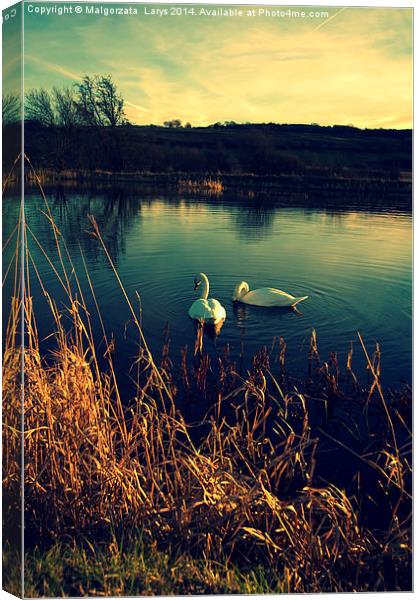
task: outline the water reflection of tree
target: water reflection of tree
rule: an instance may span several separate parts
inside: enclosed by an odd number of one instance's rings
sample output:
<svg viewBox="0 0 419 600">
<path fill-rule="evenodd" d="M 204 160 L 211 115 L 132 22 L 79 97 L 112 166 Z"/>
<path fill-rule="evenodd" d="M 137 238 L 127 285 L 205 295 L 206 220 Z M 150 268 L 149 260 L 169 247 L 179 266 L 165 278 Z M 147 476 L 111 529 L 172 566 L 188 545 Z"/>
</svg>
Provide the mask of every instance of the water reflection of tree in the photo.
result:
<svg viewBox="0 0 419 600">
<path fill-rule="evenodd" d="M 235 223 L 239 237 L 249 239 L 256 241 L 262 240 L 270 234 L 273 226 L 274 218 L 277 208 L 271 204 L 258 201 L 244 206 L 234 213 Z"/>
<path fill-rule="evenodd" d="M 244 333 L 245 331 L 246 322 L 249 318 L 250 314 L 250 310 L 249 306 L 243 303 L 237 302 L 233 302 L 233 312 L 236 322 L 237 327 Z"/>
<path fill-rule="evenodd" d="M 79 253 L 79 245 L 88 261 L 97 260 L 102 254 L 95 239 L 89 233 L 89 227 L 88 215 L 93 215 L 98 223 L 104 240 L 113 259 L 117 265 L 120 256 L 125 252 L 126 235 L 129 229 L 133 227 L 141 216 L 141 204 L 138 197 L 131 195 L 124 188 L 114 188 L 103 191 L 73 192 L 59 187 L 54 189 L 52 193 L 48 193 L 47 197 L 54 220 L 68 248 Z M 44 232 L 41 240 L 45 250 L 54 255 L 55 249 L 55 241 L 51 230 L 51 235 L 47 235 L 45 215 L 40 211 L 45 211 L 45 207 L 40 199 L 35 194 L 28 198 L 31 207 L 28 220 L 29 224 L 33 223 L 33 232 Z"/>
</svg>

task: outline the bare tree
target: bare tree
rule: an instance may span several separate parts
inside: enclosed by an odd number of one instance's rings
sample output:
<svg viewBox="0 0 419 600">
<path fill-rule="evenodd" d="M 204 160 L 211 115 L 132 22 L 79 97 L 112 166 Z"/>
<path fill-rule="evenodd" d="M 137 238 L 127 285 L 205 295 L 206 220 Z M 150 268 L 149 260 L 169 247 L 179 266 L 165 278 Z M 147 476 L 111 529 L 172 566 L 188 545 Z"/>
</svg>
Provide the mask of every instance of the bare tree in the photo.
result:
<svg viewBox="0 0 419 600">
<path fill-rule="evenodd" d="M 56 117 L 51 95 L 46 89 L 41 88 L 37 90 L 35 89 L 29 91 L 26 95 L 25 100 L 25 118 L 28 120 L 33 120 L 38 122 L 45 126 L 49 127 L 56 124 Z"/>
<path fill-rule="evenodd" d="M 124 101 L 110 75 L 104 76 L 93 76 L 85 75 L 80 82 L 71 87 L 55 88 L 50 92 L 42 88 L 30 90 L 26 95 L 25 102 L 25 116 L 27 120 L 33 120 L 45 126 L 55 126 L 70 128 L 80 125 L 97 126 L 102 127 L 107 126 L 114 127 L 129 124 L 124 112 Z M 6 97 L 2 100 L 8 114 L 18 110 L 15 100 L 11 97 Z"/>
<path fill-rule="evenodd" d="M 21 119 L 21 104 L 20 97 L 15 94 L 5 94 L 2 98 L 2 119 L 3 125 L 6 125 L 17 122 Z"/>
<path fill-rule="evenodd" d="M 125 124 L 127 121 L 124 111 L 124 101 L 110 75 L 98 78 L 97 83 L 97 89 L 96 93 L 97 99 L 97 104 L 103 120 L 105 124 L 113 127 Z"/>
<path fill-rule="evenodd" d="M 98 79 L 97 76 L 91 76 L 85 75 L 80 83 L 75 84 L 77 91 L 77 96 L 76 105 L 83 123 L 87 125 L 93 125 L 100 126 L 104 125 L 103 119 L 98 106 L 97 97 L 97 83 Z"/>
<path fill-rule="evenodd" d="M 81 121 L 76 101 L 76 94 L 74 88 L 66 87 L 61 89 L 54 87 L 52 94 L 56 115 L 57 125 L 69 128 L 79 125 Z"/>
<path fill-rule="evenodd" d="M 127 120 L 124 111 L 124 101 L 110 75 L 104 76 L 91 76 L 85 75 L 81 83 L 76 84 L 77 94 L 76 105 L 82 120 L 86 125 L 107 126 L 113 127 L 126 124 Z"/>
</svg>

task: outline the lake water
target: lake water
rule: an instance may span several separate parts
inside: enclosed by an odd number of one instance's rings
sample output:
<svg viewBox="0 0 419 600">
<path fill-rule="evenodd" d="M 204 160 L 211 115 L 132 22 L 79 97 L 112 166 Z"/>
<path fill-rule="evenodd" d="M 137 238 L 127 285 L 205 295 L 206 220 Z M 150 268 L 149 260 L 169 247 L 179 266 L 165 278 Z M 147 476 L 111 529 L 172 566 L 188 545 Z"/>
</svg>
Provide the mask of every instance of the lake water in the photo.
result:
<svg viewBox="0 0 419 600">
<path fill-rule="evenodd" d="M 411 212 L 364 202 L 335 201 L 327 206 L 307 206 L 284 199 L 280 202 L 234 197 L 165 197 L 159 193 L 147 196 L 121 189 L 105 191 L 50 190 L 47 195 L 54 218 L 65 239 L 90 306 L 93 324 L 99 340 L 100 328 L 88 287 L 80 252 L 84 255 L 108 331 L 116 337 L 119 371 L 127 373 L 135 357 L 137 337 L 121 292 L 98 244 L 89 234 L 88 214 L 94 215 L 129 295 L 137 307 L 136 290 L 141 295 L 143 330 L 153 352 L 160 355 L 166 322 L 170 328 L 172 358 L 176 361 L 185 344 L 193 351 L 194 327 L 187 314 L 190 305 L 199 295 L 193 288 L 193 277 L 202 270 L 210 279 L 210 297 L 217 298 L 226 308 L 227 318 L 217 340 L 205 337 L 206 350 L 214 356 L 229 344 L 233 357 L 239 358 L 241 347 L 248 358 L 263 345 L 270 346 L 274 336 L 283 336 L 287 344 L 287 365 L 289 370 L 304 377 L 310 333 L 315 328 L 322 358 L 327 359 L 330 351 L 337 351 L 343 369 L 350 342 L 354 342 L 354 361 L 362 380 L 366 381 L 365 361 L 357 338 L 359 330 L 372 353 L 376 340 L 382 349 L 382 370 L 384 385 L 394 387 L 411 380 Z M 234 286 L 239 280 L 247 280 L 251 288 L 266 286 L 277 287 L 297 296 L 308 295 L 309 299 L 300 305 L 301 315 L 282 309 L 269 309 L 233 304 L 231 298 Z M 50 225 L 42 212 L 44 204 L 36 191 L 26 196 L 26 220 L 44 249 L 57 262 Z M 58 302 L 65 300 L 54 273 L 29 234 L 29 246 L 46 288 Z M 32 275 L 32 289 L 41 337 L 46 337 L 51 331 L 51 319 L 36 278 Z M 12 226 L 18 211 L 18 198 L 10 196 L 4 202 L 4 220 L 6 228 Z M 6 298 L 10 290 L 6 283 Z"/>
</svg>

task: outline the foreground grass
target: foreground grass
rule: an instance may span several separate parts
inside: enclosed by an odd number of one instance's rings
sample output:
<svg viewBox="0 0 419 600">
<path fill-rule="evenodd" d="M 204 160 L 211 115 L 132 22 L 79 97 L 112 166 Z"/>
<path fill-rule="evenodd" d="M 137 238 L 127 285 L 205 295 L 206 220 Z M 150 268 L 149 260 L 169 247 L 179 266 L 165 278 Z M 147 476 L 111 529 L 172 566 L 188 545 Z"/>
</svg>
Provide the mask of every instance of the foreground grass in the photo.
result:
<svg viewBox="0 0 419 600">
<path fill-rule="evenodd" d="M 19 295 L 20 243 L 16 245 L 15 270 L 16 288 L 7 329 L 3 366 L 3 433 L 4 489 L 12 499 L 20 485 L 20 419 L 21 317 L 25 327 L 25 421 L 26 595 L 41 596 L 103 594 L 116 595 L 172 593 L 287 591 L 298 592 L 411 590 L 411 389 L 386 397 L 380 385 L 380 348 L 369 354 L 360 337 L 358 349 L 364 353 L 372 384 L 363 389 L 352 370 L 352 347 L 342 368 L 335 355 L 321 361 L 314 331 L 308 354 L 307 381 L 295 382 L 285 371 L 286 343 L 282 338 L 258 353 L 246 373 L 240 373 L 227 351 L 213 365 L 205 352 L 202 327 L 198 330 L 194 357 L 183 351 L 180 366 L 174 369 L 167 342 L 158 361 L 150 352 L 135 308 L 122 283 L 93 218 L 90 230 L 106 257 L 138 333 L 139 353 L 131 372 L 136 387 L 132 397 L 122 397 L 113 364 L 114 344 L 108 336 L 89 274 L 86 279 L 95 304 L 89 311 L 64 240 L 54 225 L 45 195 L 46 213 L 56 244 L 56 262 L 44 256 L 68 297 L 60 309 L 45 287 L 28 245 L 25 250 L 25 296 Z M 51 311 L 54 343 L 50 355 L 41 354 L 30 290 L 32 277 L 38 277 Z M 208 407 L 200 422 L 189 423 L 179 408 L 191 404 Z M 332 447 L 338 448 L 343 468 L 338 473 L 321 468 Z M 97 310 L 103 326 L 104 354 L 92 333 L 91 310 Z M 6 566 L 11 587 L 18 579 L 12 557 Z"/>
<path fill-rule="evenodd" d="M 27 554 L 25 562 L 25 597 L 104 596 L 172 595 L 230 593 L 256 594 L 290 592 L 286 581 L 280 580 L 277 574 L 261 566 L 251 567 L 240 570 L 226 560 L 222 562 L 195 559 L 185 554 L 178 555 L 172 551 L 160 551 L 150 544 L 145 544 L 140 537 L 137 541 L 122 547 L 116 543 L 105 545 L 55 543 L 46 551 L 35 550 Z"/>
</svg>

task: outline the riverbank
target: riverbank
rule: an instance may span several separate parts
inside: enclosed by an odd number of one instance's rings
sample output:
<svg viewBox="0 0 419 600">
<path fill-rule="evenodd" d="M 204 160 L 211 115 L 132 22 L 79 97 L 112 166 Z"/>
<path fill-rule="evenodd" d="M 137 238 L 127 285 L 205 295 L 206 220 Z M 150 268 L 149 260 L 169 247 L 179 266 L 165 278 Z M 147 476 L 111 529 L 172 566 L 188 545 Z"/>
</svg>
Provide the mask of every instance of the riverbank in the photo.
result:
<svg viewBox="0 0 419 600">
<path fill-rule="evenodd" d="M 277 197 L 319 201 L 332 197 L 342 196 L 342 198 L 355 197 L 374 198 L 377 202 L 381 199 L 393 199 L 396 204 L 402 202 L 404 206 L 411 206 L 412 190 L 411 173 L 404 173 L 399 179 L 387 178 L 384 173 L 373 177 L 364 177 L 360 174 L 349 173 L 347 177 L 318 171 L 311 171 L 303 175 L 286 174 L 282 175 L 226 174 L 170 173 L 115 172 L 96 170 L 65 170 L 61 171 L 46 169 L 42 169 L 37 172 L 37 176 L 44 186 L 85 187 L 133 186 L 144 192 L 151 190 L 163 193 L 177 193 L 185 195 L 201 194 L 209 196 L 220 196 L 234 193 L 251 199 L 265 194 Z M 28 185 L 38 185 L 29 169 L 25 177 Z M 16 185 L 19 181 L 19 175 L 15 173 L 9 183 Z"/>
<path fill-rule="evenodd" d="M 82 180 L 95 178 L 132 181 L 177 186 L 180 181 L 221 180 L 224 187 L 247 186 L 251 189 L 282 189 L 300 190 L 304 193 L 367 190 L 380 193 L 406 191 L 411 182 L 412 160 L 412 130 L 359 129 L 349 126 L 322 127 L 317 125 L 243 124 L 227 123 L 204 127 L 168 127 L 152 126 L 91 127 L 83 126 L 74 127 L 44 126 L 30 120 L 25 125 L 25 152 L 38 172 L 44 172 L 45 180 Z M 18 151 L 11 141 L 21 139 L 18 126 L 6 126 L 4 133 L 11 143 L 7 145 L 3 158 L 3 172 L 9 172 Z"/>
</svg>

